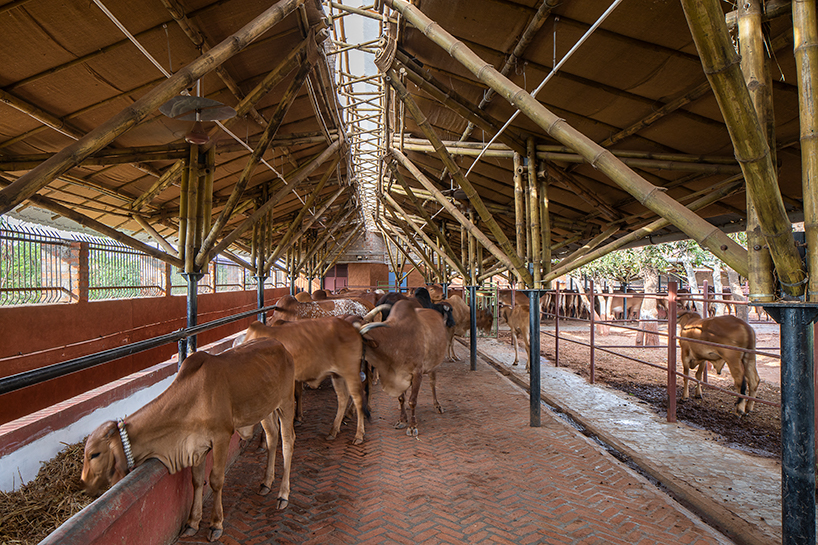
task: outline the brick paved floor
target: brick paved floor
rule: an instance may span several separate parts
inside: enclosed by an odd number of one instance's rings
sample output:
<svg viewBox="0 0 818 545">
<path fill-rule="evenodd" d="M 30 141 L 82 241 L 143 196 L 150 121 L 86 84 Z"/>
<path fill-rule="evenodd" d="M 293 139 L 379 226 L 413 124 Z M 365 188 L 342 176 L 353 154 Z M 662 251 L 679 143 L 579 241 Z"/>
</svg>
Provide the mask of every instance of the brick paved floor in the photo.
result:
<svg viewBox="0 0 818 545">
<path fill-rule="evenodd" d="M 278 479 L 268 497 L 256 495 L 266 456 L 249 447 L 228 473 L 224 494 L 225 528 L 222 544 L 464 544 L 700 544 L 729 542 L 547 410 L 542 411 L 542 428 L 529 428 L 528 398 L 480 360 L 477 371 L 469 372 L 467 362 L 443 363 L 438 373 L 438 396 L 446 411 L 442 416 L 433 410 L 428 382 L 424 381 L 418 405 L 419 437 L 413 439 L 391 425 L 398 420 L 397 402 L 377 387 L 372 399 L 372 416 L 363 445 L 353 447 L 354 422 L 345 425 L 334 443 L 324 440 L 334 413 L 335 396 L 330 388 L 305 392 L 305 424 L 297 428 L 289 507 L 279 512 L 274 508 Z M 206 503 L 202 530 L 192 538 L 181 538 L 178 543 L 205 543 L 211 504 Z"/>
</svg>

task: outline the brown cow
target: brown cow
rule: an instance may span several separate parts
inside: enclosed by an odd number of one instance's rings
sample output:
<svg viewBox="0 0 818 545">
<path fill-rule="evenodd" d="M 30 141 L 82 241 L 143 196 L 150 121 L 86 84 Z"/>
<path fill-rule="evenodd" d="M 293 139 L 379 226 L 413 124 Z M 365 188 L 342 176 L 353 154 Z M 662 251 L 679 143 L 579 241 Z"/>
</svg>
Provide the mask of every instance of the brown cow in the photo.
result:
<svg viewBox="0 0 818 545">
<path fill-rule="evenodd" d="M 280 341 L 293 357 L 295 368 L 296 421 L 301 422 L 303 417 L 302 392 L 301 383 L 305 382 L 312 387 L 316 387 L 329 375 L 337 396 L 338 405 L 336 415 L 327 439 L 336 439 L 351 395 L 357 414 L 357 430 L 353 444 L 362 444 L 365 435 L 364 416 L 370 418 L 361 381 L 362 340 L 357 328 L 347 321 L 333 317 L 294 321 L 270 327 L 256 321 L 249 326 L 245 335 L 245 342 L 259 338 L 271 338 Z"/>
<path fill-rule="evenodd" d="M 443 301 L 449 304 L 452 310 L 452 314 L 455 324 L 453 328 L 447 328 L 447 358 L 451 361 L 456 361 L 456 354 L 454 348 L 454 336 L 464 337 L 470 330 L 470 307 L 465 303 L 460 295 L 453 295 Z M 487 334 L 490 333 L 493 323 L 493 317 L 491 313 L 488 309 L 482 309 L 478 308 L 476 313 L 477 315 L 477 329 L 482 331 Z"/>
<path fill-rule="evenodd" d="M 734 316 L 728 315 L 702 319 L 698 313 L 691 311 L 679 312 L 678 322 L 680 329 L 679 340 L 684 371 L 684 385 L 682 400 L 689 399 L 689 382 L 688 377 L 690 369 L 696 369 L 696 380 L 702 380 L 707 361 L 712 361 L 716 372 L 720 375 L 726 361 L 737 390 L 744 395 L 755 397 L 760 380 L 757 370 L 755 353 L 744 352 L 686 341 L 685 339 L 696 339 L 751 350 L 755 350 L 755 332 L 748 323 Z M 754 401 L 738 397 L 736 404 L 736 412 L 742 416 L 754 408 Z M 702 398 L 701 384 L 697 383 L 694 397 Z"/>
<path fill-rule="evenodd" d="M 301 302 L 308 302 L 313 300 L 311 294 L 305 291 L 304 291 L 297 293 L 295 296 L 296 301 Z"/>
<path fill-rule="evenodd" d="M 406 434 L 414 437 L 418 434 L 415 408 L 423 374 L 429 374 L 435 409 L 440 413 L 445 412 L 436 397 L 436 377 L 435 370 L 445 357 L 447 338 L 443 316 L 435 310 L 422 308 L 417 300 L 401 300 L 394 304 L 387 320 L 382 323 L 367 324 L 360 329 L 361 335 L 374 341 L 372 346 L 367 348 L 366 355 L 367 362 L 377 369 L 383 389 L 390 395 L 399 399 L 400 409 L 400 421 L 394 426 L 399 429 L 407 428 Z M 412 416 L 408 418 L 404 404 L 405 394 L 411 387 L 408 405 Z M 380 325 L 385 327 L 378 329 L 370 329 Z"/>
<path fill-rule="evenodd" d="M 530 368 L 529 319 L 529 304 L 518 304 L 513 308 L 502 302 L 500 304 L 500 313 L 510 328 L 515 352 L 515 359 L 512 365 L 515 366 L 518 364 L 518 343 L 522 342 L 526 352 L 526 372 L 530 372 Z"/>
<path fill-rule="evenodd" d="M 94 495 L 121 480 L 129 470 L 150 458 L 159 459 L 172 474 L 186 467 L 193 467 L 194 500 L 183 534 L 192 537 L 198 530 L 201 517 L 206 454 L 212 449 L 214 459 L 209 482 L 214 495 L 211 524 L 208 539 L 212 542 L 221 536 L 223 528 L 222 490 L 230 440 L 235 431 L 244 439 L 251 438 L 256 424 L 261 422 L 269 445 L 266 473 L 258 494 L 265 495 L 270 491 L 274 478 L 277 437 L 280 428 L 284 463 L 277 508 L 287 507 L 290 488 L 289 479 L 295 434 L 293 430 L 294 396 L 294 361 L 282 344 L 274 340 L 260 340 L 214 355 L 199 351 L 185 359 L 174 381 L 163 393 L 129 417 L 126 422 L 105 422 L 90 435 L 85 446 L 82 480 L 86 491 Z"/>
<path fill-rule="evenodd" d="M 277 307 L 272 317 L 273 320 L 280 319 L 289 321 L 354 314 L 362 316 L 366 315 L 373 307 L 365 301 L 349 299 L 329 299 L 321 301 L 307 301 L 301 302 L 291 295 L 287 295 L 280 298 L 275 305 Z"/>
</svg>

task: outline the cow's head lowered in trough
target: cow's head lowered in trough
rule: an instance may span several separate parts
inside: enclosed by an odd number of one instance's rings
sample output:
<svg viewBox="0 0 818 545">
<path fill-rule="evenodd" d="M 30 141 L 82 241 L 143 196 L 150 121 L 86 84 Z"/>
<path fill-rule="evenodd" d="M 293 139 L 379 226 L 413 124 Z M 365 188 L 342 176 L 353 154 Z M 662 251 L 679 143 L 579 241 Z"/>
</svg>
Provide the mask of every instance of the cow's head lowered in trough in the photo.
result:
<svg viewBox="0 0 818 545">
<path fill-rule="evenodd" d="M 92 496 L 97 496 L 114 484 L 120 481 L 127 473 L 127 460 L 115 422 L 109 421 L 97 428 L 87 439 L 84 454 L 84 460 L 81 478 L 85 492 Z"/>
</svg>

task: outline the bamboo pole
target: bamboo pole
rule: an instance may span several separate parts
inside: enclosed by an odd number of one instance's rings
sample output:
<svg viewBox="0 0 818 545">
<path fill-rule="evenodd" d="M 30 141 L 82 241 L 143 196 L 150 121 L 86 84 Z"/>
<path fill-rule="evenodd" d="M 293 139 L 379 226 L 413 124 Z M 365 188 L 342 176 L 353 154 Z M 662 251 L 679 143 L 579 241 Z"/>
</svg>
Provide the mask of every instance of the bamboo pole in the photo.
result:
<svg viewBox="0 0 818 545">
<path fill-rule="evenodd" d="M 199 190 L 199 162 L 198 164 L 199 149 L 199 145 L 191 145 L 188 163 L 188 180 L 187 203 L 185 219 L 186 225 L 186 234 L 184 250 L 185 272 L 189 274 L 199 272 L 201 266 L 197 267 L 195 263 L 195 256 L 198 249 L 197 242 L 199 242 L 199 207 L 200 203 L 198 198 Z"/>
<path fill-rule="evenodd" d="M 772 95 L 771 77 L 766 57 L 761 14 L 762 9 L 760 0 L 748 0 L 739 7 L 739 40 L 741 59 L 741 67 L 761 127 L 764 132 L 772 154 L 773 165 L 775 162 L 775 128 Z M 767 302 L 775 300 L 775 281 L 772 270 L 772 258 L 763 237 L 752 193 L 752 187 L 748 183 L 746 194 L 746 232 L 747 238 L 750 297 L 753 301 Z"/>
<path fill-rule="evenodd" d="M 215 175 L 215 147 L 206 151 L 206 163 L 204 181 L 204 202 L 203 209 L 204 223 L 201 230 L 202 234 L 208 233 L 211 227 L 212 217 L 213 193 L 213 186 Z"/>
<path fill-rule="evenodd" d="M 293 221 L 265 264 L 265 270 L 269 270 L 272 265 L 280 256 L 283 251 L 290 246 L 291 241 L 296 240 L 302 236 L 307 231 L 317 218 L 321 216 L 331 205 L 345 190 L 346 186 L 340 187 L 312 217 L 311 219 L 302 225 L 302 220 L 317 198 L 329 178 L 332 174 L 335 166 L 340 161 L 340 157 L 338 157 L 311 194 L 299 213 Z"/>
<path fill-rule="evenodd" d="M 775 166 L 738 63 L 738 58 L 725 24 L 723 11 L 719 0 L 682 0 L 682 5 L 705 71 L 713 89 L 732 139 L 736 154 L 758 214 L 759 224 L 772 256 L 783 292 L 790 297 L 798 297 L 804 294 L 807 279 L 794 240 L 791 223 L 787 216 L 778 186 Z"/>
<path fill-rule="evenodd" d="M 512 247 L 507 237 L 486 208 L 475 189 L 463 174 L 434 131 L 423 113 L 409 94 L 405 87 L 401 84 L 395 71 L 390 69 L 388 72 L 389 76 L 389 82 L 395 90 L 425 135 L 433 144 L 436 152 L 461 189 L 465 192 L 470 202 L 494 236 L 506 257 L 529 286 L 533 282 L 524 264 Z"/>
<path fill-rule="evenodd" d="M 262 159 L 288 111 L 312 68 L 308 62 L 304 62 L 280 101 L 273 116 L 262 134 L 260 141 L 254 149 L 231 193 L 225 206 L 208 234 L 196 259 L 196 263 L 201 267 L 204 263 L 204 259 L 211 249 L 220 233 L 226 224 L 243 193 L 256 167 Z"/>
<path fill-rule="evenodd" d="M 350 230 L 350 233 L 346 237 L 344 241 L 342 241 L 335 256 L 321 272 L 319 276 L 323 277 L 326 276 L 329 271 L 337 262 L 351 244 L 358 239 L 353 236 L 362 232 L 363 227 L 359 225 L 357 228 Z M 334 247 L 331 251 L 329 252 L 334 252 Z"/>
<path fill-rule="evenodd" d="M 548 181 L 546 176 L 540 182 L 540 189 L 539 193 L 541 208 L 540 218 L 541 217 L 542 260 L 543 274 L 547 274 L 551 269 L 551 264 L 552 256 L 550 248 L 551 244 L 550 202 L 548 196 Z M 547 289 L 551 286 L 545 285 L 543 287 Z"/>
<path fill-rule="evenodd" d="M 163 247 L 168 254 L 173 255 L 178 255 L 177 250 L 149 224 L 147 220 L 138 214 L 132 214 L 131 217 L 158 243 Z"/>
<path fill-rule="evenodd" d="M 796 59 L 799 95 L 801 156 L 802 160 L 802 177 L 808 268 L 812 273 L 808 286 L 808 301 L 818 301 L 818 120 L 818 43 L 818 25 L 815 0 L 797 0 L 792 2 L 794 42 L 794 51 Z"/>
<path fill-rule="evenodd" d="M 521 158 L 519 153 L 515 152 L 513 158 L 513 176 L 515 203 L 515 222 L 516 248 L 518 256 L 523 256 L 525 251 L 527 237 L 526 236 L 527 231 L 525 228 L 525 210 L 523 196 L 523 184 Z M 518 274 L 517 281 L 522 281 Z"/>
<path fill-rule="evenodd" d="M 533 136 L 527 140 L 527 152 L 528 166 L 527 164 L 529 196 L 531 214 L 530 233 L 532 252 L 533 274 L 534 286 L 535 290 L 541 288 L 542 266 L 542 253 L 540 223 L 540 211 L 539 186 L 537 179 L 536 168 L 535 143 Z"/>
<path fill-rule="evenodd" d="M 498 73 L 492 66 L 481 59 L 462 43 L 454 38 L 415 7 L 402 0 L 385 0 L 390 7 L 397 10 L 412 24 L 470 70 L 477 77 L 503 96 L 546 131 L 549 135 L 578 152 L 593 166 L 611 178 L 615 183 L 634 196 L 646 207 L 667 218 L 682 231 L 708 249 L 742 275 L 747 275 L 747 252 L 725 234 L 665 194 L 661 189 L 654 186 L 639 176 L 607 151 L 557 117 L 529 94 Z"/>
<path fill-rule="evenodd" d="M 178 248 L 179 256 L 184 262 L 186 253 L 187 235 L 187 219 L 188 215 L 190 174 L 188 166 L 188 158 L 182 162 L 183 166 L 180 187 L 179 207 L 178 244 Z"/>
<path fill-rule="evenodd" d="M 301 5 L 306 0 L 281 0 L 215 47 L 192 62 L 122 111 L 58 153 L 53 157 L 26 174 L 0 192 L 0 215 L 5 214 L 83 160 L 106 146 L 122 134 L 142 121 L 169 99 L 191 85 L 198 79 L 244 49 L 251 43 Z"/>
<path fill-rule="evenodd" d="M 390 163 L 389 167 L 411 201 L 426 223 L 432 230 L 434 235 L 439 239 L 445 253 L 445 256 L 452 267 L 460 272 L 464 279 L 468 276 L 461 262 L 456 259 L 456 256 L 447 239 L 440 230 L 414 194 L 404 177 L 394 165 Z"/>
<path fill-rule="evenodd" d="M 585 255 L 596 248 L 604 241 L 618 232 L 620 228 L 616 226 L 611 226 L 574 252 L 561 260 L 557 265 L 558 269 L 564 267 L 573 261 Z"/>
<path fill-rule="evenodd" d="M 630 243 L 645 237 L 669 225 L 670 221 L 665 218 L 661 218 L 608 244 L 603 247 L 575 259 L 565 265 L 561 264 L 544 277 L 543 282 L 549 282 L 611 252 L 619 249 Z M 741 182 L 737 181 L 723 186 L 718 190 L 706 195 L 686 206 L 692 211 L 697 210 L 715 202 L 732 192 Z M 552 246 L 552 250 L 557 249 Z"/>
<path fill-rule="evenodd" d="M 136 211 L 140 209 L 149 202 L 182 175 L 185 165 L 184 160 L 180 160 L 170 166 L 152 186 L 149 190 L 144 193 L 131 203 L 131 208 Z"/>
<path fill-rule="evenodd" d="M 408 260 L 416 270 L 421 271 L 422 267 L 414 261 L 408 251 L 403 249 L 398 242 L 391 235 L 386 232 L 387 231 L 386 227 L 388 226 L 388 230 L 397 235 L 399 234 L 397 230 L 392 227 L 389 223 L 385 223 L 381 222 L 381 226 L 383 234 L 387 236 L 397 249 L 399 251 L 403 254 L 405 259 L 404 262 Z M 401 267 L 401 275 L 403 268 L 403 264 Z"/>
<path fill-rule="evenodd" d="M 346 223 L 349 218 L 356 210 L 355 208 L 350 208 L 340 219 L 331 222 L 332 227 L 325 233 L 323 237 L 319 240 L 305 253 L 303 249 L 304 242 L 304 237 L 301 237 L 302 248 L 298 255 L 300 256 L 298 264 L 294 267 L 297 274 L 304 266 L 326 243 L 341 226 L 346 226 Z"/>
<path fill-rule="evenodd" d="M 407 224 L 410 218 L 405 218 L 407 221 L 402 220 L 398 215 L 396 210 L 389 206 L 386 200 L 383 200 L 384 210 L 388 212 L 394 222 L 401 230 L 394 229 L 395 235 L 409 247 L 413 248 L 421 258 L 428 270 L 434 272 L 441 282 L 440 275 L 429 256 L 423 250 L 418 244 L 407 235 L 412 231 Z"/>
<path fill-rule="evenodd" d="M 435 186 L 406 156 L 396 149 L 392 149 L 392 154 L 404 168 L 406 168 L 434 197 L 464 228 L 467 231 L 475 236 L 485 248 L 501 262 L 515 270 L 519 270 L 508 256 L 489 239 L 450 202 L 445 197 Z M 529 281 L 532 279 L 527 270 L 523 269 L 526 274 Z M 461 232 L 461 241 L 465 239 Z"/>
<path fill-rule="evenodd" d="M 260 219 L 260 217 L 270 209 L 287 193 L 294 189 L 302 182 L 319 166 L 331 157 L 339 149 L 342 139 L 337 139 L 320 154 L 302 169 L 288 179 L 286 185 L 279 190 L 274 196 L 265 203 L 253 214 L 211 249 L 208 253 L 210 255 L 216 255 L 235 241 L 239 236 Z M 209 258 L 206 254 L 200 262 L 206 263 Z M 199 255 L 195 260 L 199 262 Z"/>
<path fill-rule="evenodd" d="M 456 263 L 437 243 L 433 242 L 429 236 L 416 224 L 396 201 L 387 193 L 384 193 L 377 196 L 384 199 L 389 206 L 390 206 L 402 216 L 410 227 L 419 235 L 423 238 L 424 242 L 449 264 L 454 268 L 458 268 Z M 441 282 L 445 281 L 444 274 L 441 273 L 437 275 L 441 280 Z M 433 267 L 433 270 L 443 270 L 442 262 L 439 267 Z"/>
</svg>

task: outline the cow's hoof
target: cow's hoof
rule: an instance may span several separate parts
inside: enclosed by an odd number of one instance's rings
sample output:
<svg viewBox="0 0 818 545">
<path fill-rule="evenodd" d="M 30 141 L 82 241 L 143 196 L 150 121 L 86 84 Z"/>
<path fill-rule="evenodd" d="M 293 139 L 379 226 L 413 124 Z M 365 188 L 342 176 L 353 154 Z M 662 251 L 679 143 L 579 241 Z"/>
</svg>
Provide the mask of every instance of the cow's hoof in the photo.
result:
<svg viewBox="0 0 818 545">
<path fill-rule="evenodd" d="M 363 437 L 357 437 L 353 440 L 352 444 L 355 445 L 359 445 L 363 443 L 364 441 Z"/>
<path fill-rule="evenodd" d="M 394 427 L 396 429 L 403 429 L 407 427 L 407 423 L 402 421 L 397 422 Z"/>
<path fill-rule="evenodd" d="M 409 427 L 411 428 L 407 428 L 406 433 L 407 436 L 413 437 L 417 437 L 418 435 L 418 429 L 415 427 Z"/>
<path fill-rule="evenodd" d="M 285 509 L 288 505 L 289 502 L 287 498 L 278 498 L 277 501 L 276 508 L 280 510 Z"/>
<path fill-rule="evenodd" d="M 188 524 L 186 524 L 181 533 L 180 536 L 185 537 L 191 537 L 195 535 L 198 531 L 198 528 L 195 528 Z"/>
<path fill-rule="evenodd" d="M 444 408 L 440 405 L 436 405 L 435 407 L 437 411 L 439 414 L 443 414 L 445 412 Z"/>
<path fill-rule="evenodd" d="M 512 366 L 517 366 L 518 364 L 518 362 L 514 361 L 516 362 L 512 363 Z"/>
<path fill-rule="evenodd" d="M 210 530 L 208 536 L 208 541 L 212 542 L 215 541 L 219 540 L 223 533 L 223 529 L 219 528 L 210 528 Z"/>
<path fill-rule="evenodd" d="M 325 440 L 330 441 L 334 440 L 337 436 L 337 433 L 331 433 L 326 436 Z"/>
<path fill-rule="evenodd" d="M 269 486 L 262 484 L 259 489 L 258 494 L 262 496 L 266 496 L 270 493 L 271 489 Z"/>
</svg>

